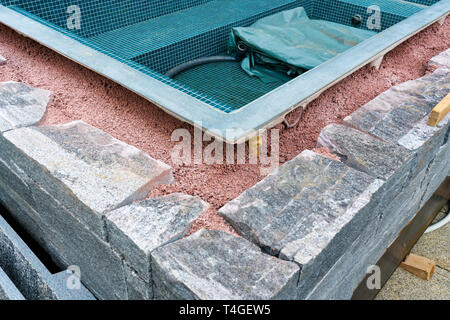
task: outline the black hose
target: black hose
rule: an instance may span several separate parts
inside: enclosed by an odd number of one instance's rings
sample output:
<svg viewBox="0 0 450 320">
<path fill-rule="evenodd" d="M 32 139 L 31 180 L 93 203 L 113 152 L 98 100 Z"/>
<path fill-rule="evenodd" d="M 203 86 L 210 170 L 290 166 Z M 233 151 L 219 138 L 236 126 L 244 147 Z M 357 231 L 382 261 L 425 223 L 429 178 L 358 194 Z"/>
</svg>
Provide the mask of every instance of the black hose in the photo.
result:
<svg viewBox="0 0 450 320">
<path fill-rule="evenodd" d="M 179 74 L 184 71 L 200 65 L 217 62 L 238 62 L 238 59 L 230 56 L 214 56 L 210 57 L 206 57 L 193 60 L 182 64 L 175 67 L 168 71 L 165 75 L 170 78 L 173 78 Z"/>
</svg>

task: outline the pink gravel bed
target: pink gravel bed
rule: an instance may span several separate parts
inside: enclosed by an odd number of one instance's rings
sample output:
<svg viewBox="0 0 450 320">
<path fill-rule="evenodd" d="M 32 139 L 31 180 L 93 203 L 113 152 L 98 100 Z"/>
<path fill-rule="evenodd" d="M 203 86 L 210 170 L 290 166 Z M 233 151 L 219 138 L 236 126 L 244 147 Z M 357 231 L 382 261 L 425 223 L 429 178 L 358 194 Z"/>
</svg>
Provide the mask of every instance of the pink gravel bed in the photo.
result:
<svg viewBox="0 0 450 320">
<path fill-rule="evenodd" d="M 233 228 L 217 215 L 217 210 L 263 178 L 257 165 L 176 165 L 171 162 L 171 151 L 176 143 L 171 141 L 171 134 L 175 129 L 186 128 L 193 134 L 193 127 L 166 114 L 153 104 L 115 83 L 61 56 L 31 40 L 20 35 L 0 24 L 0 53 L 8 59 L 8 63 L 0 68 L 0 81 L 19 81 L 38 87 L 53 91 L 55 95 L 54 101 L 49 107 L 43 125 L 59 124 L 81 119 L 86 122 L 107 132 L 113 136 L 146 152 L 151 156 L 172 166 L 176 183 L 170 186 L 164 185 L 158 187 L 150 193 L 151 197 L 176 192 L 181 192 L 198 196 L 212 205 L 211 209 L 196 221 L 191 232 L 203 227 L 222 230 L 234 233 Z M 442 26 L 435 24 L 407 41 L 388 54 L 379 71 L 366 66 L 325 92 L 311 104 L 304 114 L 303 118 L 296 128 L 280 131 L 280 164 L 293 158 L 305 149 L 314 149 L 321 129 L 331 123 L 339 123 L 348 115 L 392 86 L 402 82 L 423 76 L 426 72 L 427 63 L 432 57 L 445 50 L 450 46 L 450 18 Z M 319 153 L 334 157 L 327 150 L 317 149 Z"/>
</svg>

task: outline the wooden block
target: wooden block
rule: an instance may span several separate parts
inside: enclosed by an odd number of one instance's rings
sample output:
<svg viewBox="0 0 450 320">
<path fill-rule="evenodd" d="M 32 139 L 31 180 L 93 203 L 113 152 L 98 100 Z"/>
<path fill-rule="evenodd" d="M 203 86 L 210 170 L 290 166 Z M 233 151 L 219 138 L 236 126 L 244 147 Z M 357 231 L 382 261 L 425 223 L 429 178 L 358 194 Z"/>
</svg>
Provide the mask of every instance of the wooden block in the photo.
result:
<svg viewBox="0 0 450 320">
<path fill-rule="evenodd" d="M 404 269 L 417 276 L 425 280 L 430 280 L 435 270 L 435 262 L 427 258 L 413 254 L 410 254 L 400 266 Z"/>
<path fill-rule="evenodd" d="M 427 124 L 434 127 L 438 125 L 438 124 L 447 114 L 450 110 L 450 92 L 432 111 L 429 117 L 428 123 Z"/>
</svg>

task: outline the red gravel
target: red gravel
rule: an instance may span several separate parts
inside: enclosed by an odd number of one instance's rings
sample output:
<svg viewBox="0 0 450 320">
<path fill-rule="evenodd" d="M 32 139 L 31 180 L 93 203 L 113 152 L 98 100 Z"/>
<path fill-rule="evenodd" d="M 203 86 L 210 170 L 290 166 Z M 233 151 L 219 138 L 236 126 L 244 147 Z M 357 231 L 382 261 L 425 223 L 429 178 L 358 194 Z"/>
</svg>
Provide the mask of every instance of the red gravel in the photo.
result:
<svg viewBox="0 0 450 320">
<path fill-rule="evenodd" d="M 212 209 L 207 212 L 195 223 L 193 231 L 203 227 L 233 232 L 232 228 L 216 214 L 216 210 L 262 179 L 258 165 L 201 165 L 179 166 L 172 163 L 170 155 L 175 143 L 171 141 L 171 133 L 178 128 L 187 128 L 193 134 L 192 127 L 171 117 L 149 102 L 115 83 L 59 55 L 31 40 L 21 36 L 0 24 L 0 53 L 8 59 L 8 63 L 0 68 L 0 81 L 15 80 L 53 91 L 55 98 L 44 120 L 44 125 L 58 124 L 80 119 L 107 132 L 113 136 L 146 152 L 151 156 L 173 166 L 176 183 L 170 186 L 161 186 L 151 192 L 150 197 L 175 192 L 181 192 L 198 196 L 212 205 Z M 450 18 L 441 26 L 435 24 L 401 45 L 387 55 L 379 71 L 365 67 L 328 90 L 309 106 L 298 126 L 293 129 L 280 132 L 280 164 L 288 161 L 304 150 L 314 148 L 321 129 L 331 123 L 338 123 L 355 110 L 392 86 L 424 75 L 429 59 L 448 48 L 450 44 Z M 327 154 L 326 150 L 317 150 L 322 153 Z"/>
</svg>

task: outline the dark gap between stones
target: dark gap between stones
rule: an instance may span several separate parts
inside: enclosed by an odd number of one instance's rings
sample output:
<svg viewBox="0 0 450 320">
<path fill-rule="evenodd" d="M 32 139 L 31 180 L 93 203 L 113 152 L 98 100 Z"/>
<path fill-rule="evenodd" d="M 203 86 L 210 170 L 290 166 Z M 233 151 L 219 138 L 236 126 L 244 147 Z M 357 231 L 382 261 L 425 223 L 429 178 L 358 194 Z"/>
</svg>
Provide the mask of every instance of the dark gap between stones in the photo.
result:
<svg viewBox="0 0 450 320">
<path fill-rule="evenodd" d="M 48 270 L 51 274 L 55 274 L 64 270 L 58 266 L 50 255 L 15 219 L 4 206 L 0 203 L 0 216 L 2 216 L 10 226 L 18 235 L 25 243 Z"/>
</svg>

